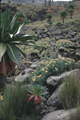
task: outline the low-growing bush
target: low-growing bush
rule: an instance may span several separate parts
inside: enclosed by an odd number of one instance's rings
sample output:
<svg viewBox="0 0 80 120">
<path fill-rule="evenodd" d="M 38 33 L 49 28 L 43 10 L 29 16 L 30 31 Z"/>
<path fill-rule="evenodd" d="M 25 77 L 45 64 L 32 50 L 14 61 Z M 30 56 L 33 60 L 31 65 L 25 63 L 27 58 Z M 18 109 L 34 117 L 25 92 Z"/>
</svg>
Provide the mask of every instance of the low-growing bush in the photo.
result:
<svg viewBox="0 0 80 120">
<path fill-rule="evenodd" d="M 54 75 L 60 74 L 61 73 L 65 71 L 69 71 L 69 70 L 74 68 L 74 63 L 76 62 L 72 59 L 68 58 L 59 58 L 55 59 L 48 59 L 50 60 L 45 62 L 45 66 L 43 65 L 44 66 L 40 68 L 42 69 L 38 69 L 34 71 L 30 78 L 30 79 L 33 83 L 37 83 L 41 85 L 45 85 L 46 84 L 46 80 L 49 76 Z"/>
<path fill-rule="evenodd" d="M 49 21 L 48 24 L 51 25 L 52 25 L 52 21 Z"/>
<path fill-rule="evenodd" d="M 65 47 L 70 45 L 74 45 L 72 44 L 74 43 L 68 40 L 63 39 L 59 40 L 58 40 L 56 44 L 56 49 L 59 49 L 61 47 Z"/>
<path fill-rule="evenodd" d="M 50 42 L 54 41 L 54 39 L 49 39 L 47 36 L 44 40 L 42 39 L 37 41 L 34 46 L 29 46 L 21 45 L 20 47 L 26 54 L 30 54 L 32 52 L 37 52 L 39 55 L 42 54 L 42 56 L 44 51 L 47 52 L 47 50 L 50 50 L 51 46 Z"/>
<path fill-rule="evenodd" d="M 64 25 L 60 22 L 57 22 L 56 25 L 57 26 L 61 26 Z"/>
<path fill-rule="evenodd" d="M 80 106 L 80 75 L 79 77 L 75 75 L 71 76 L 69 76 L 64 79 L 65 83 L 63 88 L 62 89 L 60 96 L 60 99 L 62 103 L 64 108 L 67 109 L 74 108 Z"/>
<path fill-rule="evenodd" d="M 3 120 L 16 120 L 16 118 L 20 119 L 18 118 L 23 118 L 23 116 L 28 116 L 26 115 L 32 114 L 33 110 L 33 106 L 30 102 L 30 104 L 27 102 L 28 98 L 26 89 L 20 86 L 22 85 L 18 84 L 17 86 L 10 86 L 12 87 L 8 86 L 6 87 L 4 91 L 4 96 L 3 100 L 0 100 L 0 119 Z"/>
<path fill-rule="evenodd" d="M 78 22 L 73 26 L 77 27 L 80 27 L 80 21 L 76 21 Z"/>
<path fill-rule="evenodd" d="M 68 22 L 71 24 L 69 25 L 74 25 L 76 23 L 73 21 Z"/>
<path fill-rule="evenodd" d="M 47 19 L 51 19 L 52 18 L 52 14 L 48 13 L 46 17 Z"/>
</svg>

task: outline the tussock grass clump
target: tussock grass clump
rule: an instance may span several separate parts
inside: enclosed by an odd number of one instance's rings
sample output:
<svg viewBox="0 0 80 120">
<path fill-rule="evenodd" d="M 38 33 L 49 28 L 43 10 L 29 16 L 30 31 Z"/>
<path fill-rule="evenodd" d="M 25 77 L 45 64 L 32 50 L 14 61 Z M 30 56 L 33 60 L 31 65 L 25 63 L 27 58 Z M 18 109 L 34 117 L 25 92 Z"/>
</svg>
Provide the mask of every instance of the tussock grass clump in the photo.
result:
<svg viewBox="0 0 80 120">
<path fill-rule="evenodd" d="M 75 114 L 71 114 L 70 116 L 70 120 L 80 120 L 80 108 L 78 108 L 77 112 Z"/>
<path fill-rule="evenodd" d="M 29 103 L 31 104 L 27 103 L 28 98 L 26 89 L 20 86 L 22 85 L 18 84 L 17 86 L 13 86 L 9 87 L 11 86 L 6 86 L 5 90 L 4 91 L 4 99 L 1 101 L 0 99 L 0 119 L 3 120 L 16 120 L 16 118 L 23 118 L 23 116 L 27 116 L 27 115 L 31 114 L 32 110 L 33 107 L 31 103 Z"/>
<path fill-rule="evenodd" d="M 74 108 L 78 106 L 80 106 L 80 76 L 74 76 L 76 75 L 72 76 L 69 76 L 65 78 L 65 84 L 62 90 L 60 95 L 60 99 L 62 103 L 64 108 L 67 109 Z"/>
</svg>

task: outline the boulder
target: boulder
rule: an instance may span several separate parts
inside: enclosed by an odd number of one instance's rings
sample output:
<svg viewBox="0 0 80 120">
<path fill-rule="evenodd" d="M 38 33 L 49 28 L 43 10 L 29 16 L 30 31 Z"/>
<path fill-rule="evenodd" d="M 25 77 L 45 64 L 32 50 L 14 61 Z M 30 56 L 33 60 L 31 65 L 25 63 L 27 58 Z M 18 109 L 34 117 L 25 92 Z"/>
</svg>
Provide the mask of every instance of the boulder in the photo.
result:
<svg viewBox="0 0 80 120">
<path fill-rule="evenodd" d="M 71 114 L 75 114 L 77 112 L 77 108 L 73 109 L 67 110 L 59 110 L 49 113 L 42 118 L 41 120 L 70 120 L 70 116 Z"/>
<path fill-rule="evenodd" d="M 41 66 L 38 65 L 39 61 L 37 61 L 33 63 L 30 67 L 31 69 L 35 69 Z"/>
<path fill-rule="evenodd" d="M 32 73 L 33 71 L 33 69 L 29 68 L 27 69 L 26 69 L 19 74 L 15 79 L 16 82 L 24 82 L 24 81 L 29 79 L 31 71 Z"/>
<path fill-rule="evenodd" d="M 78 73 L 79 69 L 77 69 L 67 72 L 65 72 L 61 74 L 58 76 L 50 76 L 47 80 L 47 84 L 50 85 L 55 86 L 59 85 L 60 81 L 61 83 L 62 78 L 64 78 L 70 75 L 73 75 Z"/>
<path fill-rule="evenodd" d="M 47 105 L 50 105 L 56 108 L 61 108 L 62 106 L 61 101 L 60 103 L 59 96 L 61 91 L 64 85 L 64 83 L 60 85 L 55 91 L 49 98 L 47 102 Z"/>
</svg>

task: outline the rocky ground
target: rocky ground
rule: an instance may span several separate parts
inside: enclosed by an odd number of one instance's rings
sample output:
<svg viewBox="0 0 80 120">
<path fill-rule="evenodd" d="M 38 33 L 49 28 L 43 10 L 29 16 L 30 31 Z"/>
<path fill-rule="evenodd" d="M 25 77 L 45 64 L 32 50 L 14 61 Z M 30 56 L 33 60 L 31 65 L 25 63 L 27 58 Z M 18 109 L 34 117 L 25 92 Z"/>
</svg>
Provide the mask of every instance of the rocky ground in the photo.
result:
<svg viewBox="0 0 80 120">
<path fill-rule="evenodd" d="M 29 33 L 30 31 L 34 33 L 36 37 L 36 39 L 35 43 L 40 44 L 40 40 L 42 44 L 45 38 L 46 41 L 48 38 L 48 42 L 46 43 L 46 42 L 44 43 L 42 51 L 37 50 L 37 52 L 33 51 L 36 49 L 32 49 L 32 50 L 24 46 L 20 46 L 22 50 L 26 53 L 27 59 L 26 61 L 23 57 L 22 55 L 21 58 L 21 63 L 22 63 L 20 68 L 16 65 L 15 69 L 15 73 L 12 73 L 7 76 L 7 85 L 10 86 L 10 83 L 15 82 L 15 83 L 20 82 L 29 82 L 29 79 L 34 71 L 38 69 L 37 68 L 41 69 L 41 65 L 42 63 L 46 63 L 48 58 L 55 59 L 63 58 L 67 58 L 74 59 L 75 61 L 75 67 L 73 70 L 64 72 L 57 75 L 53 75 L 49 76 L 46 80 L 46 87 L 47 87 L 50 94 L 50 96 L 47 100 L 46 104 L 42 103 L 41 107 L 42 109 L 40 115 L 37 120 L 70 120 L 69 115 L 75 113 L 77 109 L 65 110 L 63 110 L 63 107 L 59 97 L 60 92 L 64 85 L 64 83 L 62 83 L 62 79 L 70 75 L 79 75 L 80 73 L 80 21 L 78 20 L 76 20 L 76 21 L 63 24 L 64 25 L 54 25 L 46 27 L 43 29 L 39 29 L 35 28 L 33 29 L 30 27 L 24 26 L 20 34 L 22 35 L 25 34 Z M 44 16 L 45 12 L 42 16 L 42 18 L 38 18 L 39 16 L 37 18 L 41 20 L 45 19 Z M 47 44 L 48 44 L 49 49 L 47 48 L 45 48 L 46 44 Z M 14 8 L 10 8 L 15 12 L 16 9 Z M 54 52 L 55 54 L 56 52 L 55 56 L 56 57 L 52 56 Z M 42 12 L 38 14 L 40 15 L 43 11 L 40 11 Z M 30 50 L 28 54 L 28 51 L 27 53 L 28 49 Z M 43 53 L 41 52 L 46 51 Z M 5 7 L 3 10 L 4 11 Z M 46 50 L 48 49 L 48 51 Z"/>
<path fill-rule="evenodd" d="M 46 79 L 47 86 L 49 90 L 50 94 L 50 96 L 47 101 L 46 105 L 44 104 L 42 104 L 42 110 L 40 116 L 38 116 L 38 120 L 40 119 L 43 120 L 69 120 L 69 115 L 76 112 L 76 109 L 68 110 L 63 110 L 63 108 L 62 104 L 59 99 L 59 95 L 61 90 L 64 85 L 61 81 L 63 81 L 61 80 L 67 76 L 76 74 L 74 75 L 76 75 L 80 73 L 80 65 L 79 67 L 80 62 L 80 36 L 77 35 L 80 35 L 80 28 L 78 25 L 76 28 L 75 24 L 78 23 L 79 23 L 79 21 L 75 21 L 77 22 L 74 22 L 74 25 L 72 25 L 69 23 L 65 24 L 61 26 L 52 26 L 48 28 L 41 29 L 41 30 L 28 28 L 26 27 L 23 28 L 20 34 L 25 34 L 29 32 L 29 30 L 35 31 L 34 32 L 38 40 L 44 40 L 47 36 L 49 40 L 50 39 L 53 38 L 54 40 L 52 43 L 50 40 L 51 47 L 50 52 L 55 52 L 55 47 L 58 41 L 63 41 L 67 40 L 73 43 L 72 45 L 64 46 L 59 46 L 58 50 L 57 48 L 57 53 L 55 57 L 56 58 L 62 58 L 67 57 L 75 59 L 75 69 L 71 71 L 64 72 L 58 75 L 54 75 L 50 76 Z M 47 61 L 46 59 L 45 61 L 45 56 L 44 54 L 41 58 L 38 53 L 33 51 L 29 54 L 26 54 L 27 57 L 27 61 L 21 56 L 22 65 L 21 68 L 18 68 L 18 66 L 15 67 L 15 73 L 10 75 L 9 74 L 7 78 L 8 82 L 16 81 L 14 82 L 22 82 L 27 81 L 28 83 L 30 76 L 31 78 L 31 73 L 35 71 L 36 69 L 41 67 L 40 64 Z M 50 55 L 48 54 L 46 54 L 49 59 Z M 71 28 L 72 26 L 72 30 Z M 77 64 L 78 62 L 79 64 Z M 48 52 L 49 54 L 49 51 Z M 46 114 L 48 115 L 45 115 Z"/>
</svg>

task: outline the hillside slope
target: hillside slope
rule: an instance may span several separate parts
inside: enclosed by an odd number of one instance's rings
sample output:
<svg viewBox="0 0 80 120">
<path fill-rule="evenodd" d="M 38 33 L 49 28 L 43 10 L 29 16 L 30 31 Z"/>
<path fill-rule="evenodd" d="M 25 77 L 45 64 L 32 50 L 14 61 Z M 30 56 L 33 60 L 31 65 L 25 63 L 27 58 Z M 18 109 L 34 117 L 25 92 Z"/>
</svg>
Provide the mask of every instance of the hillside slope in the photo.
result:
<svg viewBox="0 0 80 120">
<path fill-rule="evenodd" d="M 10 0 L 11 2 L 18 3 L 22 3 L 20 2 L 24 3 L 28 3 L 32 4 L 33 2 L 33 0 Z M 44 2 L 44 0 L 34 0 L 34 4 L 43 4 Z M 8 0 L 1 0 L 4 2 L 8 2 Z"/>
</svg>

